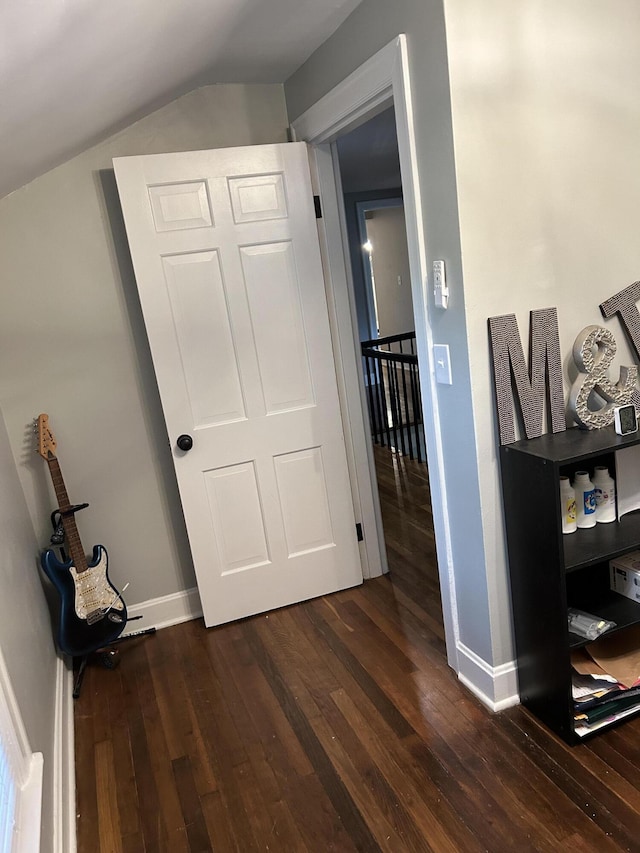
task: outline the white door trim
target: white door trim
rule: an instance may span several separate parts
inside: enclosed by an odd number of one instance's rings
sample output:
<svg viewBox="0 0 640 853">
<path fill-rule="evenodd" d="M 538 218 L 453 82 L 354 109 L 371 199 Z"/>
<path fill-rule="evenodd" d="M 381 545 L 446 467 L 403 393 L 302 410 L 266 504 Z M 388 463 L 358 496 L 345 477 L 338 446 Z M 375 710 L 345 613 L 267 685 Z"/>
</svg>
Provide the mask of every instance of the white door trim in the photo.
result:
<svg viewBox="0 0 640 853">
<path fill-rule="evenodd" d="M 432 351 L 433 340 L 426 291 L 428 269 L 414 131 L 406 37 L 401 34 L 363 64 L 292 123 L 294 137 L 317 146 L 317 160 L 324 159 L 330 142 L 394 103 L 404 200 L 416 330 L 416 334 L 435 537 L 439 568 L 446 643 L 449 664 L 458 672 L 457 643 L 459 636 L 456 596 L 444 471 L 444 462 Z M 361 498 L 372 489 L 377 495 L 368 502 L 373 512 L 368 519 L 362 514 L 365 536 L 369 535 L 369 524 L 380 525 L 374 510 L 378 495 L 371 482 L 371 472 L 363 467 L 370 451 L 370 438 L 356 417 L 349 427 L 357 457 L 353 460 Z M 360 366 L 355 371 L 346 361 L 355 357 L 355 346 L 342 337 L 346 329 L 343 324 L 332 332 L 341 339 L 342 361 L 337 363 L 348 398 L 358 400 L 361 393 Z M 327 168 L 319 169 L 319 188 L 326 211 L 328 200 L 337 196 L 335 180 Z M 345 261 L 342 239 L 337 240 L 334 229 L 326 226 L 328 248 L 334 267 Z M 328 287 L 332 289 L 345 287 L 345 272 L 340 276 L 329 276 Z M 378 548 L 383 548 L 381 524 L 376 534 Z M 358 388 L 353 385 L 353 375 L 358 376 Z"/>
<path fill-rule="evenodd" d="M 297 140 L 304 140 L 314 145 L 333 141 L 339 136 L 360 125 L 388 107 L 395 96 L 394 85 L 394 70 L 405 40 L 404 34 L 384 47 L 313 105 L 292 123 Z"/>
<path fill-rule="evenodd" d="M 355 519 L 362 524 L 364 538 L 359 544 L 363 579 L 376 577 L 388 571 L 380 507 L 368 418 L 364 384 L 361 378 L 361 357 L 356 346 L 358 338 L 354 291 L 346 241 L 346 226 L 339 168 L 330 144 L 322 144 L 309 149 L 312 178 L 322 195 L 323 217 L 319 221 L 319 234 L 327 287 L 327 301 L 333 349 Z"/>
</svg>

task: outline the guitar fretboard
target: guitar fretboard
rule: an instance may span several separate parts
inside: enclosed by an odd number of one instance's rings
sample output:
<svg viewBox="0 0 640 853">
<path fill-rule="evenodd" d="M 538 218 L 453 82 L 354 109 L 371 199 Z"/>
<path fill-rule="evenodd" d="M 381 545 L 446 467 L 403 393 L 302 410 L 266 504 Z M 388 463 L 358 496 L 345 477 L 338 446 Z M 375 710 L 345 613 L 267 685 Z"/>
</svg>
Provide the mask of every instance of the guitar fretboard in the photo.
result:
<svg viewBox="0 0 640 853">
<path fill-rule="evenodd" d="M 85 572 L 88 568 L 87 561 L 77 528 L 74 515 L 64 515 L 71 507 L 66 488 L 57 458 L 53 457 L 47 460 L 58 504 L 58 508 L 62 514 L 62 521 L 70 554 L 77 573 Z"/>
</svg>

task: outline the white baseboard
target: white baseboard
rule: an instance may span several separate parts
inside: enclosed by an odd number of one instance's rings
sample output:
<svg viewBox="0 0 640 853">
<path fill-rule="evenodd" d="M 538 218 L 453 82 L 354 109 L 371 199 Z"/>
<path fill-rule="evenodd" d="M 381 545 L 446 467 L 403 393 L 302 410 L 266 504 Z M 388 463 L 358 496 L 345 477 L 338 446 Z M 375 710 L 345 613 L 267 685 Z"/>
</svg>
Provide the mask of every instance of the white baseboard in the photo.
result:
<svg viewBox="0 0 640 853">
<path fill-rule="evenodd" d="M 130 623 L 129 627 L 123 632 L 123 636 L 152 627 L 159 629 L 201 617 L 202 611 L 199 594 L 197 588 L 192 588 L 180 592 L 135 604 L 127 608 L 129 617 L 142 615 L 143 619 Z"/>
<path fill-rule="evenodd" d="M 53 853 L 75 853 L 77 847 L 76 824 L 76 801 L 73 694 L 73 671 L 63 658 L 57 658 L 55 712 L 53 784 Z"/>
<path fill-rule="evenodd" d="M 514 660 L 496 667 L 490 665 L 462 643 L 458 641 L 457 645 L 458 655 L 458 676 L 461 682 L 485 705 L 492 711 L 497 712 L 518 704 L 519 700 L 516 665 Z"/>
</svg>

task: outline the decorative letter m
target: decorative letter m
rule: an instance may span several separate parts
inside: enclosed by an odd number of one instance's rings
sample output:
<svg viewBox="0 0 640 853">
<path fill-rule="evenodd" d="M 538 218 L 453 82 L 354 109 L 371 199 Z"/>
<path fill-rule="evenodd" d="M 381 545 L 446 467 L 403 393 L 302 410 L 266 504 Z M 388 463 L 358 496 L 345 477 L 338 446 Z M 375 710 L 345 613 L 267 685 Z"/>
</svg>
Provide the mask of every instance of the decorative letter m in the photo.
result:
<svg viewBox="0 0 640 853">
<path fill-rule="evenodd" d="M 511 314 L 489 318 L 489 331 L 493 360 L 493 369 L 500 442 L 501 446 L 516 441 L 514 419 L 515 402 L 512 388 L 515 384 L 526 437 L 530 439 L 541 435 L 545 389 L 547 393 L 552 432 L 559 432 L 566 429 L 562 375 L 562 365 L 560 353 L 557 312 L 555 308 L 532 311 L 530 315 L 530 369 L 528 373 L 515 315 Z"/>
</svg>

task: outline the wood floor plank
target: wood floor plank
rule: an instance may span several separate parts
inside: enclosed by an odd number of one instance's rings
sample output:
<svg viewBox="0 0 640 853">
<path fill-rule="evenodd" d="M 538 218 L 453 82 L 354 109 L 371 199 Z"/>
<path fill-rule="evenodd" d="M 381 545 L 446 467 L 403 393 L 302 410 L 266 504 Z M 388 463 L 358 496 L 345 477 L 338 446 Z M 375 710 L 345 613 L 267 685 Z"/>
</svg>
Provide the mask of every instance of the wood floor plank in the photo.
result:
<svg viewBox="0 0 640 853">
<path fill-rule="evenodd" d="M 176 788 L 180 802 L 185 827 L 190 850 L 194 853 L 206 853 L 213 849 L 210 840 L 206 824 L 200 803 L 200 799 L 196 790 L 190 759 L 186 755 L 172 760 L 172 766 Z"/>
<path fill-rule="evenodd" d="M 225 700 L 221 685 L 208 654 L 207 645 L 214 640 L 203 631 L 196 633 L 187 633 L 180 663 L 184 669 L 186 682 L 193 685 L 192 692 L 193 706 L 200 722 L 203 737 L 216 779 L 225 783 L 218 786 L 224 807 L 223 812 L 231 823 L 229 833 L 240 851 L 255 849 L 255 842 L 243 801 L 242 792 L 239 788 L 235 768 L 248 762 L 248 755 L 234 723 L 233 712 Z"/>
<path fill-rule="evenodd" d="M 253 624 L 247 622 L 247 638 L 254 657 L 268 679 L 297 737 L 304 749 L 338 815 L 345 830 L 357 849 L 368 849 L 375 850 L 377 846 L 371 831 L 358 808 L 345 787 L 339 775 L 318 738 L 309 720 L 302 712 L 296 700 L 261 642 Z"/>
<path fill-rule="evenodd" d="M 211 845 L 215 851 L 224 851 L 230 853 L 243 853 L 234 835 L 231 818 L 227 806 L 219 790 L 201 796 L 200 802 Z"/>
<path fill-rule="evenodd" d="M 396 735 L 401 738 L 406 736 L 412 732 L 411 726 L 396 706 L 389 698 L 369 671 L 331 629 L 330 624 L 318 614 L 318 608 L 323 606 L 323 602 L 317 603 L 308 604 L 306 610 L 308 617 L 331 651 L 341 662 L 345 668 L 372 702 L 391 727 Z"/>
<path fill-rule="evenodd" d="M 424 778 L 417 783 L 409 769 L 406 753 L 403 747 L 388 748 L 375 729 L 364 716 L 344 690 L 339 690 L 331 697 L 365 750 L 386 780 L 397 801 L 404 804 L 401 812 L 398 808 L 395 823 L 401 843 L 408 849 L 420 849 L 421 844 L 431 850 L 454 853 L 463 849 L 469 852 L 482 849 L 476 838 L 459 822 L 454 821 L 447 804 L 443 803 L 441 797 L 426 794 L 431 785 L 424 786 Z M 401 821 L 402 814 L 406 812 L 406 820 Z"/>
<path fill-rule="evenodd" d="M 274 766 L 286 768 L 287 779 L 293 774 L 302 778 L 313 773 L 313 769 L 280 705 L 262 671 L 252 658 L 250 663 L 234 667 L 231 672 L 237 688 L 244 695 L 252 698 L 247 703 L 247 711 L 251 718 L 255 729 L 263 743 L 266 757 Z M 241 648 L 243 653 L 249 647 L 243 639 L 232 644 L 235 651 Z"/>
<path fill-rule="evenodd" d="M 303 675 L 304 686 L 320 712 L 320 716 L 314 714 L 312 724 L 327 753 L 332 756 L 332 761 L 338 768 L 342 779 L 361 812 L 371 816 L 373 802 L 375 805 L 373 813 L 379 815 L 379 822 L 368 816 L 367 821 L 371 827 L 382 850 L 397 844 L 399 840 L 409 838 L 415 842 L 413 846 L 421 841 L 410 818 L 393 790 L 368 753 L 359 742 L 357 734 L 352 730 L 332 697 L 341 687 L 331 668 L 327 666 L 316 645 L 308 635 L 300 631 L 294 611 L 290 610 L 278 614 L 278 621 L 283 623 L 280 633 L 282 639 L 288 627 L 290 646 L 292 637 L 297 638 L 296 650 L 309 665 Z M 364 789 L 361 783 L 364 778 L 367 783 Z"/>
<path fill-rule="evenodd" d="M 470 730 L 474 735 L 477 751 L 487 759 L 489 773 L 502 780 L 516 798 L 514 803 L 517 810 L 531 811 L 537 824 L 542 824 L 543 829 L 538 828 L 535 833 L 551 839 L 553 849 L 578 827 L 587 834 L 593 830 L 589 821 L 562 790 L 550 787 L 541 769 L 509 734 L 499 722 L 500 718 L 491 717 L 488 727 L 473 723 Z M 465 705 L 460 711 L 467 719 L 486 718 L 484 711 L 476 706 Z"/>
<path fill-rule="evenodd" d="M 154 781 L 163 831 L 166 836 L 173 836 L 180 828 L 184 826 L 178 793 L 176 789 L 171 763 L 171 756 L 167 742 L 166 732 L 163 722 L 153 681 L 153 672 L 151 666 L 147 670 L 139 666 L 137 678 L 137 687 L 145 739 L 148 745 L 148 757 Z"/>
<path fill-rule="evenodd" d="M 258 668 L 248 664 L 243 645 L 239 639 L 233 640 L 224 632 L 216 632 L 216 642 L 208 645 L 209 655 L 217 670 L 223 677 L 221 682 L 227 701 L 235 710 L 235 722 L 243 732 L 249 764 L 241 766 L 238 773 L 241 779 L 240 787 L 255 839 L 263 840 L 273 848 L 305 850 L 305 846 L 283 798 L 283 773 L 289 786 L 292 766 L 288 750 L 282 755 L 277 748 L 279 740 L 271 728 L 265 729 L 263 715 L 251 715 L 253 701 L 246 701 L 249 696 L 253 697 L 255 682 L 266 685 Z M 289 725 L 282 730 L 282 737 L 287 745 L 298 743 Z M 302 767 L 305 774 L 313 771 L 308 762 Z M 279 759 L 283 771 L 278 776 L 276 763 Z M 277 722 L 287 724 L 283 715 Z M 247 670 L 251 680 L 246 679 Z"/>
<path fill-rule="evenodd" d="M 138 790 L 136 784 L 136 773 L 133 760 L 128 722 L 129 715 L 135 706 L 129 687 L 123 681 L 118 669 L 110 677 L 111 687 L 108 698 L 109 725 L 115 765 L 117 769 L 117 784 L 116 791 L 118 812 L 121 832 L 123 837 L 137 837 L 140 831 Z"/>
<path fill-rule="evenodd" d="M 637 842 L 637 826 L 640 815 L 627 807 L 615 790 L 607 788 L 607 782 L 585 772 L 581 769 L 579 760 L 567 762 L 565 750 L 571 749 L 556 739 L 554 735 L 538 727 L 530 716 L 520 711 L 505 715 L 505 725 L 515 724 L 526 737 L 527 748 L 536 754 L 536 763 L 545 773 L 548 779 L 552 779 L 592 823 L 590 835 L 601 844 L 608 838 L 622 845 L 622 849 L 633 849 Z"/>
<path fill-rule="evenodd" d="M 448 835 L 454 839 L 460 837 L 460 850 L 475 850 L 474 843 L 469 841 L 466 830 L 459 817 L 452 810 L 447 796 L 443 796 L 442 792 L 414 761 L 410 751 L 410 735 L 416 734 L 403 716 L 403 737 L 398 739 L 393 721 L 385 714 L 380 714 L 378 708 L 371 702 L 371 698 L 358 682 L 352 679 L 350 673 L 339 659 L 343 656 L 337 653 L 326 659 L 343 686 L 342 691 L 349 696 L 362 712 L 367 714 L 367 720 L 381 742 L 393 744 L 394 754 L 400 763 L 405 779 L 413 783 L 415 790 L 419 791 L 420 803 L 418 807 L 421 813 L 430 811 L 438 816 L 438 822 L 446 827 Z M 300 624 L 304 626 L 304 619 L 300 618 Z M 423 802 L 428 808 L 422 808 Z"/>
<path fill-rule="evenodd" d="M 90 698 L 86 689 L 76 702 L 74 714 L 75 730 L 74 736 L 75 746 L 77 834 L 77 842 L 80 850 L 89 851 L 100 851 L 98 820 L 98 809 L 93 724 Z"/>
<path fill-rule="evenodd" d="M 167 642 L 166 638 L 160 632 L 147 640 L 147 651 L 155 700 L 164 735 L 167 751 L 171 761 L 183 758 L 187 750 L 184 741 L 191 730 L 192 723 L 189 712 L 189 701 L 174 645 Z"/>
<path fill-rule="evenodd" d="M 334 620 L 333 627 L 344 643 L 351 643 L 355 649 L 357 658 L 366 662 L 370 671 L 378 673 L 377 679 L 389 697 L 412 725 L 436 750 L 427 757 L 434 765 L 440 762 L 442 771 L 446 765 L 451 765 L 457 773 L 456 779 L 444 771 L 437 776 L 439 786 L 444 793 L 461 804 L 465 803 L 467 814 L 475 817 L 475 831 L 480 832 L 480 837 L 486 836 L 488 843 L 496 843 L 496 839 L 487 831 L 492 822 L 485 823 L 486 815 L 503 815 L 501 806 L 489 792 L 480 785 L 470 785 L 459 780 L 469 774 L 463 760 L 469 755 L 459 756 L 439 734 L 444 719 L 431 708 L 431 722 L 425 717 L 426 705 L 417 707 L 413 704 L 411 687 L 407 688 L 403 683 L 401 670 L 396 670 L 388 663 L 381 667 L 377 651 L 358 637 L 358 632 L 347 632 L 340 620 Z M 509 843 L 516 844 L 523 850 L 530 849 L 525 832 L 520 832 L 515 824 L 510 830 Z M 458 735 L 455 742 L 460 750 L 461 739 Z M 423 752 L 421 757 L 426 760 L 427 754 Z M 472 746 L 466 745 L 467 754 Z"/>
<path fill-rule="evenodd" d="M 110 740 L 105 740 L 95 745 L 96 761 L 96 790 L 98 810 L 98 824 L 100 843 L 101 848 L 112 853 L 122 853 L 122 843 L 116 789 L 116 774 L 112 744 Z"/>
</svg>

